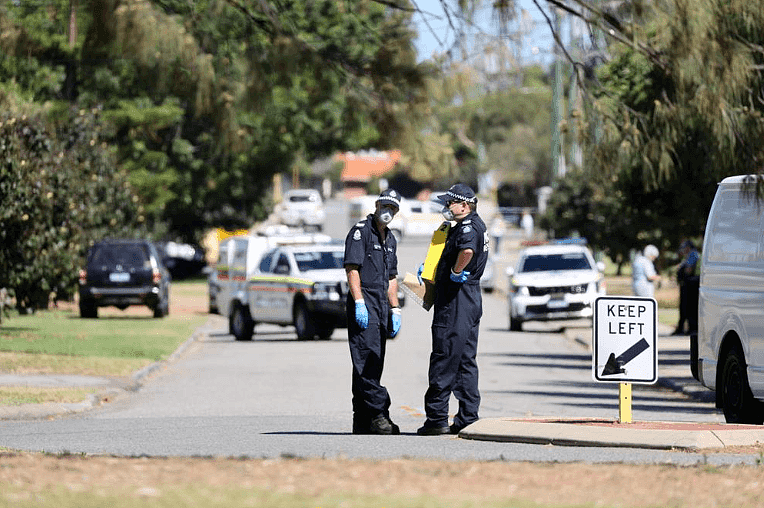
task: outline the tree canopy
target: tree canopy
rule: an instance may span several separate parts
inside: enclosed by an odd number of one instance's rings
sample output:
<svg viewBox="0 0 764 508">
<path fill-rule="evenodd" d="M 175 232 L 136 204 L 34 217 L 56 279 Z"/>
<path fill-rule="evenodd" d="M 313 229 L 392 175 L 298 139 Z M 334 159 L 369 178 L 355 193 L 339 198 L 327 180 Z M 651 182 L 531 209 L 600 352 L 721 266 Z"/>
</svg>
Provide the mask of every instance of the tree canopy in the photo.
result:
<svg viewBox="0 0 764 508">
<path fill-rule="evenodd" d="M 103 203 L 81 200 L 96 214 L 104 206 L 114 207 L 106 225 L 81 222 L 91 230 L 66 242 L 87 244 L 102 235 L 137 234 L 196 242 L 207 227 L 247 227 L 268 214 L 272 175 L 287 171 L 295 159 L 310 160 L 342 150 L 395 147 L 404 138 L 418 107 L 425 103 L 424 81 L 434 68 L 416 63 L 410 10 L 371 0 L 298 0 L 276 3 L 243 0 L 31 0 L 0 2 L 0 104 L 13 119 L 28 114 L 26 122 L 5 123 L 6 135 L 12 140 L 3 177 L 18 184 L 12 196 L 36 195 L 38 182 L 17 165 L 25 150 L 69 154 L 73 146 L 66 128 L 73 111 L 92 112 L 93 154 L 102 168 L 98 187 L 86 177 L 95 163 L 91 161 L 60 171 L 55 155 L 40 157 L 33 167 L 57 178 L 63 200 L 78 199 L 77 192 L 105 192 L 105 188 L 130 189 L 128 203 L 140 212 L 140 222 L 119 215 L 122 209 L 105 197 Z M 0 284 L 20 288 L 22 282 L 14 279 L 34 246 L 9 245 Z M 45 292 L 58 288 L 71 293 L 74 277 L 49 274 L 47 283 L 30 275 L 27 282 Z M 49 140 L 45 150 L 28 146 L 28 128 Z M 42 214 L 40 227 L 61 231 L 62 218 Z M 13 214 L 27 209 L 19 205 L 6 209 L 4 220 L 21 220 Z M 26 200 L 24 206 L 43 206 L 43 202 Z M 2 227 L 10 232 L 12 221 Z"/>
</svg>

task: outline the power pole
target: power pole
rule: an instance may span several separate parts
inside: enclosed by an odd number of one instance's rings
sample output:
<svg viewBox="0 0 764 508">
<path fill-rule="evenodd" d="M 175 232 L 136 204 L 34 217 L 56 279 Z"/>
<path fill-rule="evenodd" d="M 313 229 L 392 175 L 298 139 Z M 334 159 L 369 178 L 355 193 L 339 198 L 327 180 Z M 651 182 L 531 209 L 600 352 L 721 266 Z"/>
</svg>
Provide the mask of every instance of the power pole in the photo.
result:
<svg viewBox="0 0 764 508">
<path fill-rule="evenodd" d="M 562 119 L 562 102 L 563 98 L 562 83 L 562 50 L 555 44 L 555 55 L 553 101 L 552 120 L 552 144 L 551 148 L 552 152 L 552 178 L 562 176 L 566 173 L 565 165 L 565 161 L 562 150 L 562 136 L 560 130 L 560 126 Z M 562 18 L 563 15 L 558 8 L 553 9 L 554 23 L 555 30 L 557 34 L 561 34 Z"/>
</svg>

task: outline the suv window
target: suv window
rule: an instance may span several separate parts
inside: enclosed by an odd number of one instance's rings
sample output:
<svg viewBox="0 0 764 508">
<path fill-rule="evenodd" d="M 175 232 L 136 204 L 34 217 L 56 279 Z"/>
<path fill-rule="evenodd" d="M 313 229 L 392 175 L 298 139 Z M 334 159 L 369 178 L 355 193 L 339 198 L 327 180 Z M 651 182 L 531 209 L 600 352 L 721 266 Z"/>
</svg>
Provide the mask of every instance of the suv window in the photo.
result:
<svg viewBox="0 0 764 508">
<path fill-rule="evenodd" d="M 146 268 L 150 267 L 150 262 L 148 254 L 144 246 L 136 245 L 123 244 L 121 245 L 101 245 L 97 247 L 91 260 L 91 264 L 103 266 L 114 266 L 119 265 L 129 268 Z"/>
<path fill-rule="evenodd" d="M 294 253 L 294 257 L 298 267 L 301 272 L 312 270 L 342 268 L 343 264 L 344 252 L 340 251 L 319 251 L 317 252 L 302 252 Z"/>
<path fill-rule="evenodd" d="M 271 271 L 271 267 L 274 251 L 268 251 L 263 257 L 259 265 L 259 271 L 262 273 L 267 273 Z"/>
<path fill-rule="evenodd" d="M 287 258 L 285 254 L 281 254 L 277 263 L 273 271 L 278 274 L 289 274 L 290 270 L 289 263 Z"/>
<path fill-rule="evenodd" d="M 569 253 L 567 254 L 533 255 L 527 257 L 523 262 L 522 272 L 550 271 L 575 270 L 588 270 L 592 268 L 586 256 L 582 253 Z"/>
</svg>

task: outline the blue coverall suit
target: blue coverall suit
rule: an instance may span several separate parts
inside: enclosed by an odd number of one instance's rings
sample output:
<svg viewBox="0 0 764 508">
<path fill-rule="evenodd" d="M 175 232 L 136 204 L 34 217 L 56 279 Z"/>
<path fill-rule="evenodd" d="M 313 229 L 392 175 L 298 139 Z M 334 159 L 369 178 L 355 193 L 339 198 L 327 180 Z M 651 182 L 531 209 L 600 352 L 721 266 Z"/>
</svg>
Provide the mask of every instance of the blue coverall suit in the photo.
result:
<svg viewBox="0 0 764 508">
<path fill-rule="evenodd" d="M 369 315 L 368 327 L 363 331 L 357 323 L 355 317 L 355 303 L 351 294 L 348 294 L 346 308 L 348 327 L 349 345 L 353 367 L 352 382 L 352 397 L 354 429 L 363 429 L 369 426 L 369 422 L 380 414 L 389 417 L 389 409 L 391 402 L 387 389 L 380 383 L 384 364 L 390 307 L 387 294 L 389 285 L 389 280 L 397 275 L 397 240 L 388 228 L 384 242 L 375 225 L 374 215 L 370 214 L 351 229 L 346 238 L 344 265 L 358 265 L 363 296 Z"/>
<path fill-rule="evenodd" d="M 488 238 L 484 222 L 475 212 L 471 212 L 465 219 L 450 230 L 436 271 L 434 311 L 432 326 L 432 349 L 429 368 L 429 387 L 425 395 L 425 409 L 428 422 L 437 426 L 448 426 L 449 396 L 453 393 L 459 403 L 459 410 L 454 419 L 454 426 L 462 428 L 478 420 L 480 397 L 478 386 L 478 368 L 476 359 L 479 325 L 482 314 L 482 297 L 479 282 L 484 270 L 488 255 Z M 459 251 L 472 248 L 474 254 L 464 270 L 471 273 L 464 283 L 452 282 L 450 273 L 455 264 Z"/>
</svg>

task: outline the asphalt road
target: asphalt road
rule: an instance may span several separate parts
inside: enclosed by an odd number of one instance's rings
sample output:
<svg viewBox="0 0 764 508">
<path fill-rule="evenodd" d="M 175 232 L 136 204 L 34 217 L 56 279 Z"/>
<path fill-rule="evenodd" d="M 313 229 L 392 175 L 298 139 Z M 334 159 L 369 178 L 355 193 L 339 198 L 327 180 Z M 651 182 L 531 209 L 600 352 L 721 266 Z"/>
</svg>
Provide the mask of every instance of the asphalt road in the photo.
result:
<svg viewBox="0 0 764 508">
<path fill-rule="evenodd" d="M 139 391 L 81 415 L 47 421 L 0 421 L 0 447 L 70 453 L 166 456 L 330 457 L 369 458 L 419 457 L 452 460 L 571 461 L 693 464 L 701 461 L 715 464 L 751 463 L 756 457 L 726 454 L 703 455 L 638 449 L 560 447 L 510 443 L 470 441 L 451 436 L 421 437 L 414 433 L 424 420 L 422 405 L 427 382 L 431 314 L 410 303 L 403 308 L 403 326 L 399 337 L 389 342 L 384 382 L 392 397 L 391 417 L 401 428 L 402 436 L 356 436 L 351 434 L 350 365 L 345 330 L 337 330 L 330 341 L 296 341 L 292 329 L 258 324 L 253 342 L 238 342 L 226 333 L 225 319 L 213 316 L 205 333 L 182 356 L 151 377 Z M 479 358 L 482 417 L 618 417 L 617 385 L 593 383 L 590 352 L 553 325 L 529 325 L 524 332 L 507 332 L 506 302 L 501 294 L 485 296 L 480 335 Z M 698 402 L 663 388 L 634 386 L 634 419 L 645 420 L 721 422 L 723 418 L 711 403 Z M 407 239 L 400 244 L 399 259 L 401 271 L 413 271 L 425 254 L 426 241 Z"/>
</svg>

